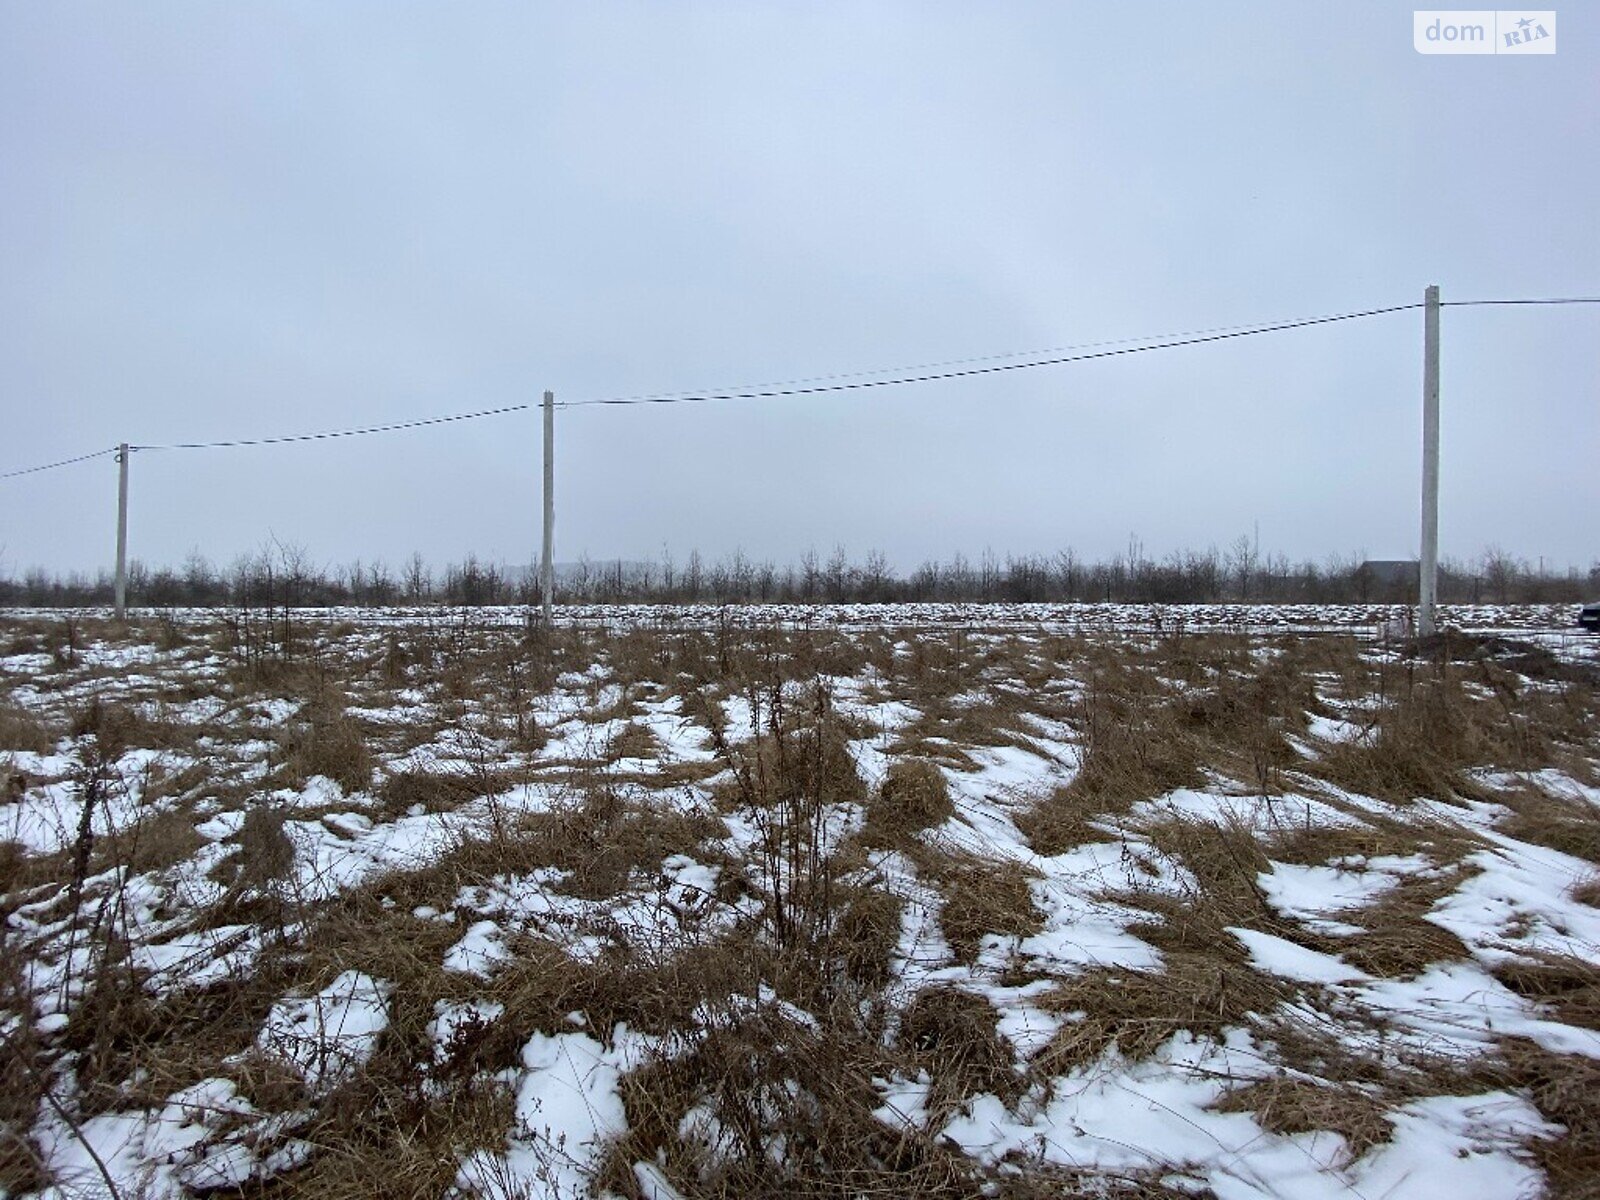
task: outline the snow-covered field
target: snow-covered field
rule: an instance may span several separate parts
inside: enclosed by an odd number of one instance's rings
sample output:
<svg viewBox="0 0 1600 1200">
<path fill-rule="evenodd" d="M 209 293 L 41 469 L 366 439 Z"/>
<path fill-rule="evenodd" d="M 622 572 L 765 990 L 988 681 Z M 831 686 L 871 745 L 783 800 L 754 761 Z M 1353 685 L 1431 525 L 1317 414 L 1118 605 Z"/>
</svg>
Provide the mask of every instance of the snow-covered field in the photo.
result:
<svg viewBox="0 0 1600 1200">
<path fill-rule="evenodd" d="M 694 604 L 561 604 L 554 611 L 557 625 L 607 625 L 619 627 L 713 627 L 725 624 L 752 626 L 779 623 L 803 626 L 853 628 L 970 626 L 976 628 L 1024 626 L 1056 630 L 1111 631 L 1227 631 L 1246 632 L 1343 630 L 1370 632 L 1387 623 L 1404 622 L 1415 609 L 1399 604 L 1290 604 L 974 603 L 922 602 L 825 604 L 759 603 L 732 605 Z M 1518 631 L 1568 635 L 1581 646 L 1576 604 L 1447 604 L 1439 606 L 1439 624 L 1472 632 Z M 405 625 L 424 620 L 448 620 L 487 625 L 521 624 L 529 612 L 522 606 L 495 607 L 404 606 L 293 608 L 295 618 Z M 0 608 L 0 620 L 109 618 L 110 609 Z M 165 616 L 183 622 L 211 622 L 238 610 L 182 607 L 142 610 L 145 617 Z"/>
<path fill-rule="evenodd" d="M 1413 659 L 1374 634 L 1389 608 L 889 605 L 767 609 L 563 608 L 554 634 L 524 634 L 522 611 L 317 610 L 278 623 L 193 609 L 131 629 L 30 611 L 0 620 L 0 1031 L 5 1038 L 0 1195 L 155 1197 L 253 1193 L 518 1197 L 753 1195 L 1061 1195 L 1064 1189 L 1220 1197 L 1520 1197 L 1585 1194 L 1600 1137 L 1600 755 L 1594 648 L 1564 606 L 1452 609 L 1461 642 L 1446 662 Z"/>
</svg>

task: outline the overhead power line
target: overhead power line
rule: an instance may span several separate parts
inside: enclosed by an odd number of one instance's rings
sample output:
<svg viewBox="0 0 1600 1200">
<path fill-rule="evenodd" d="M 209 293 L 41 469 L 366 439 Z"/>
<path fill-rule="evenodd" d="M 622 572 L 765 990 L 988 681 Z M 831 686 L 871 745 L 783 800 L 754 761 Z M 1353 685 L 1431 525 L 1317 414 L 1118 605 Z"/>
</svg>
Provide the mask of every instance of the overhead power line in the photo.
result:
<svg viewBox="0 0 1600 1200">
<path fill-rule="evenodd" d="M 1036 351 L 990 355 L 903 367 L 814 376 L 766 384 L 751 384 L 693 391 L 560 401 L 556 407 L 626 406 L 778 398 L 911 385 L 1059 366 L 1255 336 L 1420 309 L 1421 303 L 1408 303 L 1301 319 L 1204 329 L 1180 333 L 1077 344 Z M 328 431 L 212 441 L 130 445 L 131 451 L 194 450 L 274 445 L 345 438 L 435 426 L 531 410 L 537 406 L 528 402 L 467 412 Z M 1600 304 L 1600 296 L 1443 301 L 1442 307 Z M 115 446 L 60 460 L 0 473 L 0 480 L 30 475 L 118 453 Z"/>
<path fill-rule="evenodd" d="M 525 411 L 535 407 L 531 402 L 469 412 L 333 431 L 246 439 L 160 444 L 140 444 L 130 447 L 135 450 L 186 450 L 271 445 L 295 442 L 324 440 L 412 429 Z"/>
<path fill-rule="evenodd" d="M 712 392 L 654 397 L 566 401 L 561 407 L 609 406 L 761 399 L 869 389 L 940 381 L 1055 366 L 1226 340 L 1369 317 L 1420 308 L 1419 302 L 1406 304 L 1264 325 L 1241 327 L 1233 331 L 1191 336 L 1176 336 L 1171 339 L 1058 357 L 1034 358 L 1016 362 L 897 376 L 892 378 L 739 392 Z"/>
<path fill-rule="evenodd" d="M 1567 297 L 1559 298 L 1490 299 L 1458 301 L 1441 301 L 1441 307 L 1515 306 L 1520 305 L 1567 305 L 1600 304 L 1600 297 Z"/>
<path fill-rule="evenodd" d="M 6 479 L 29 475 L 94 459 L 117 453 L 117 447 L 109 447 L 104 449 L 53 462 L 0 473 L 0 479 Z"/>
<path fill-rule="evenodd" d="M 789 387 L 840 380 L 863 379 L 875 376 L 919 372 L 1012 359 L 1029 359 L 1112 346 L 1126 346 L 1226 332 L 1262 329 L 1262 322 L 1214 327 L 1171 333 L 1077 343 L 1050 347 L 905 365 L 840 372 L 784 380 L 737 384 L 672 392 L 653 392 L 611 399 L 613 403 L 692 397 Z"/>
</svg>

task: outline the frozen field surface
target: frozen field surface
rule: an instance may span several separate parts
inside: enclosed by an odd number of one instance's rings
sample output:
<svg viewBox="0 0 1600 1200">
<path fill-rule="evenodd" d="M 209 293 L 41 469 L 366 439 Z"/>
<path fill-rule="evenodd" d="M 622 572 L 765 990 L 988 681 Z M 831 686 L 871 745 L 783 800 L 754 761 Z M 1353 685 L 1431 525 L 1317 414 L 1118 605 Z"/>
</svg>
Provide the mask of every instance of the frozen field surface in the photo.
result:
<svg viewBox="0 0 1600 1200">
<path fill-rule="evenodd" d="M 1405 611 L 1383 606 L 861 605 L 561 607 L 554 631 L 528 626 L 526 610 L 180 610 L 113 625 L 102 613 L 11 611 L 0 628 L 0 1197 L 249 1195 L 489 1197 L 868 1196 L 1536 1197 L 1593 1195 L 1600 1156 L 1600 640 L 1574 631 L 1570 606 L 1447 607 L 1448 638 L 1423 647 L 1379 628 Z"/>
</svg>

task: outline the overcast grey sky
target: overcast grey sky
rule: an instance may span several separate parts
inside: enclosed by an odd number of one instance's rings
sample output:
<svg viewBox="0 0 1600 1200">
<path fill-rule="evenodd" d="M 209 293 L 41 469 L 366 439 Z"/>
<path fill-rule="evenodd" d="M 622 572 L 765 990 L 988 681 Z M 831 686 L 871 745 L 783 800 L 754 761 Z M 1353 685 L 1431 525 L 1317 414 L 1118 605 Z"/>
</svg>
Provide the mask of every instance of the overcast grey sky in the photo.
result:
<svg viewBox="0 0 1600 1200">
<path fill-rule="evenodd" d="M 1388 3 L 946 3 L 4 3 L 0 20 L 0 471 L 128 441 L 154 443 L 313 431 L 533 401 L 545 387 L 574 399 L 767 381 L 1407 303 L 1438 282 L 1447 299 L 1600 294 L 1600 5 L 1560 7 L 1555 56 L 1424 57 L 1412 49 L 1411 6 Z M 1226 543 L 1258 522 L 1263 549 L 1399 557 L 1417 550 L 1421 316 L 1418 312 L 1075 366 L 910 387 L 778 400 L 559 412 L 557 558 L 731 552 L 793 560 L 808 546 L 882 550 L 899 566 L 957 551 L 1114 553 L 1136 532 L 1148 553 Z M 194 547 L 222 562 L 274 535 L 322 560 L 484 557 L 527 563 L 538 547 L 538 416 L 527 412 L 424 431 L 282 447 L 135 455 L 130 552 L 176 564 Z M 1442 541 L 1445 554 L 1472 555 L 1491 543 L 1565 565 L 1600 559 L 1600 309 L 1447 309 L 1444 315 Z M 0 484 L 4 568 L 101 568 L 113 553 L 115 466 L 109 458 Z"/>
</svg>

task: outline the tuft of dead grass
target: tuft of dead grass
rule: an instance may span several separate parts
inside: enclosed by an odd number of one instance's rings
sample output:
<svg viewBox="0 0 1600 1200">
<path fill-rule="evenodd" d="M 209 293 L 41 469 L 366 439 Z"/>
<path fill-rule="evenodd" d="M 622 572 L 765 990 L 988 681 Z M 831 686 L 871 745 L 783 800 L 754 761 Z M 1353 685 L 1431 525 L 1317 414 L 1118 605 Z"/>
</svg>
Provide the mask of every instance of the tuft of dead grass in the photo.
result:
<svg viewBox="0 0 1600 1200">
<path fill-rule="evenodd" d="M 36 713 L 7 699 L 0 699 L 0 751 L 27 751 L 45 755 L 52 749 L 53 741 L 48 726 Z M 4 771 L 3 760 L 0 760 L 0 771 Z"/>
<path fill-rule="evenodd" d="M 1567 1024 L 1600 1031 L 1600 966 L 1576 956 L 1544 953 L 1525 959 L 1501 963 L 1492 970 L 1496 978 L 1512 991 L 1552 1011 L 1557 1020 Z"/>
<path fill-rule="evenodd" d="M 940 925 L 958 962 L 974 964 L 984 939 L 991 935 L 1025 938 L 1041 931 L 1045 919 L 1035 903 L 1030 883 L 1038 874 L 1014 861 L 983 858 L 968 854 L 926 856 L 918 862 L 921 876 L 939 888 L 945 900 L 940 912 Z"/>
<path fill-rule="evenodd" d="M 1499 823 L 1498 829 L 1509 836 L 1600 864 L 1600 821 L 1592 805 L 1582 801 L 1558 798 L 1533 786 L 1522 786 L 1499 794 L 1498 800 L 1511 809 L 1511 815 Z"/>
<path fill-rule="evenodd" d="M 438 772 L 416 769 L 408 769 L 386 774 L 375 792 L 383 813 L 395 817 L 409 813 L 418 806 L 430 813 L 450 812 L 479 795 L 478 778 L 456 773 Z"/>
<path fill-rule="evenodd" d="M 336 782 L 347 792 L 364 791 L 372 785 L 374 757 L 365 732 L 360 723 L 347 715 L 342 695 L 329 685 L 318 690 L 297 715 L 280 730 L 287 769 L 295 782 L 302 784 L 312 776 L 323 776 Z"/>
<path fill-rule="evenodd" d="M 1227 1091 L 1212 1107 L 1220 1112 L 1250 1112 L 1262 1127 L 1283 1136 L 1330 1131 L 1345 1139 L 1345 1166 L 1374 1147 L 1388 1142 L 1394 1132 L 1385 1098 L 1373 1088 L 1352 1084 L 1334 1084 L 1325 1080 L 1280 1074 Z"/>
<path fill-rule="evenodd" d="M 1134 684 L 1126 672 L 1109 672 L 1096 676 L 1075 708 L 1074 724 L 1081 740 L 1080 768 L 1071 783 L 1052 792 L 1019 817 L 1018 824 L 1037 852 L 1051 855 L 1106 836 L 1093 828 L 1097 820 L 1124 813 L 1138 802 L 1202 782 L 1195 740 L 1187 734 L 1172 707 L 1148 693 L 1149 683 Z"/>
<path fill-rule="evenodd" d="M 188 860 L 206 840 L 196 831 L 192 813 L 185 808 L 145 809 L 129 829 L 111 835 L 97 843 L 97 870 L 104 870 L 113 865 L 123 866 L 136 875 L 171 867 Z"/>
<path fill-rule="evenodd" d="M 1017 1069 L 1014 1048 L 997 1032 L 996 1013 L 988 1000 L 955 986 L 934 986 L 919 992 L 901 1018 L 897 1042 L 919 1068 L 928 1072 L 934 1082 L 927 1105 L 935 1117 L 934 1124 L 968 1097 L 984 1093 L 996 1095 L 1013 1104 L 1021 1092 L 1025 1076 Z"/>
<path fill-rule="evenodd" d="M 868 886 L 862 886 L 849 891 L 844 899 L 829 940 L 830 951 L 840 960 L 845 976 L 868 991 L 886 987 L 893 979 L 891 960 L 900 938 L 903 904 L 880 882 Z"/>
<path fill-rule="evenodd" d="M 1594 1200 L 1600 1193 L 1600 1064 L 1589 1057 L 1557 1055 L 1523 1038 L 1506 1041 L 1501 1048 L 1502 1066 L 1494 1082 L 1524 1092 L 1548 1120 L 1564 1127 L 1564 1132 L 1554 1138 L 1531 1137 L 1525 1145 L 1530 1155 L 1545 1173 L 1547 1194 L 1553 1200 Z"/>
<path fill-rule="evenodd" d="M 1422 973 L 1435 962 L 1460 960 L 1471 956 L 1469 950 L 1456 935 L 1425 919 L 1438 901 L 1459 887 L 1466 872 L 1456 866 L 1431 877 L 1408 876 L 1367 906 L 1335 914 L 1339 920 L 1361 927 L 1363 933 L 1337 940 L 1341 955 L 1347 962 L 1370 974 L 1389 978 L 1410 978 Z"/>
<path fill-rule="evenodd" d="M 1600 907 L 1600 873 L 1596 873 L 1574 885 L 1571 892 L 1572 898 L 1578 902 L 1594 907 Z"/>
<path fill-rule="evenodd" d="M 283 829 L 288 813 L 282 807 L 258 802 L 247 809 L 237 837 L 240 847 L 237 872 L 232 889 L 237 892 L 263 892 L 272 884 L 287 877 L 293 865 L 295 855 L 294 846 Z"/>
<path fill-rule="evenodd" d="M 1070 1018 L 1032 1062 L 1032 1072 L 1044 1079 L 1094 1064 L 1113 1046 L 1130 1062 L 1148 1058 L 1173 1037 L 1183 1032 L 1220 1041 L 1229 1028 L 1247 1025 L 1252 1015 L 1268 1013 L 1293 994 L 1281 981 L 1253 970 L 1229 947 L 1219 946 L 1210 951 L 1168 951 L 1163 971 L 1092 970 L 1062 983 L 1043 998 L 1042 1004 Z"/>
<path fill-rule="evenodd" d="M 955 813 L 945 778 L 937 766 L 927 760 L 902 758 L 890 766 L 867 810 L 866 833 L 875 844 L 900 844 L 917 831 L 940 825 Z"/>
</svg>

